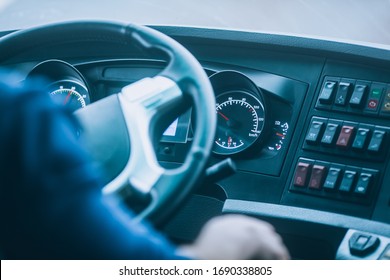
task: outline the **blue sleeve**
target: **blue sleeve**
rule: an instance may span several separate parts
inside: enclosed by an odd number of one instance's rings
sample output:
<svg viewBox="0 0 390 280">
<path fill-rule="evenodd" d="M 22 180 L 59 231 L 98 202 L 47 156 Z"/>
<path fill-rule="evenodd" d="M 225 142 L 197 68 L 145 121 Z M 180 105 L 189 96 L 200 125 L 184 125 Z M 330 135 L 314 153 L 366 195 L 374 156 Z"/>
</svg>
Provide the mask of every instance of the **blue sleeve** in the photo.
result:
<svg viewBox="0 0 390 280">
<path fill-rule="evenodd" d="M 180 258 L 175 253 L 175 247 L 147 224 L 131 225 L 121 222 L 105 204 L 102 197 L 98 171 L 91 164 L 84 150 L 80 147 L 75 134 L 77 126 L 71 113 L 51 102 L 50 98 L 37 83 L 32 83 L 22 86 L 8 86 L 0 82 L 0 203 L 1 211 L 0 250 L 7 259 L 170 259 Z"/>
</svg>

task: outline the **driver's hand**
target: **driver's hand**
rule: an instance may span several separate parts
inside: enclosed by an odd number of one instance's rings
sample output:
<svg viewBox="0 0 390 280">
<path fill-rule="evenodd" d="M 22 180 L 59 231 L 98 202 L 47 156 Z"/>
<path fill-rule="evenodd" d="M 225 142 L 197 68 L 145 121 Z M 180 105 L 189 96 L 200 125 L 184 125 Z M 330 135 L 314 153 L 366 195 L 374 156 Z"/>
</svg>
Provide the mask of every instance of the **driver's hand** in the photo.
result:
<svg viewBox="0 0 390 280">
<path fill-rule="evenodd" d="M 250 217 L 242 215 L 236 215 L 230 214 L 211 219 L 203 228 L 198 237 L 193 244 L 180 247 L 180 253 L 187 256 L 198 259 L 290 259 L 289 253 L 280 236 L 275 231 L 273 227 L 269 223 Z"/>
</svg>

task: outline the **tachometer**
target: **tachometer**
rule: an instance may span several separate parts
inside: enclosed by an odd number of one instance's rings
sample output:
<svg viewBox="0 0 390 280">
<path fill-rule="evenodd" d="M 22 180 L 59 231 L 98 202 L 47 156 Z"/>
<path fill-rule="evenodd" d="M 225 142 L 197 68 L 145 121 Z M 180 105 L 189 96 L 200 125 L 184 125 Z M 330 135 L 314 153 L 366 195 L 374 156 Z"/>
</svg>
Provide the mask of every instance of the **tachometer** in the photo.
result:
<svg viewBox="0 0 390 280">
<path fill-rule="evenodd" d="M 238 153 L 248 148 L 258 140 L 263 130 L 265 121 L 265 112 L 263 103 L 256 96 L 244 91 L 231 91 L 222 94 L 216 97 L 216 110 L 218 123 L 213 151 L 214 153 L 222 155 L 230 155 Z"/>
</svg>

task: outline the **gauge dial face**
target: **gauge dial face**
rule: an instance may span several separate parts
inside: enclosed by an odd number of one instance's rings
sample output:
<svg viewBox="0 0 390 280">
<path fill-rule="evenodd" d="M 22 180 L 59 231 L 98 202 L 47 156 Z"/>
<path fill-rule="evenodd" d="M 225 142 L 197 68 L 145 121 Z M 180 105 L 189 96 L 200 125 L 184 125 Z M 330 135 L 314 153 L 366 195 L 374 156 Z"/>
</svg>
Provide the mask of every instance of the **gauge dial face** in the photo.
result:
<svg viewBox="0 0 390 280">
<path fill-rule="evenodd" d="M 88 92 L 86 88 L 82 85 L 74 81 L 60 81 L 51 85 L 49 91 L 51 96 L 55 102 L 61 105 L 65 106 L 71 110 L 74 111 L 78 109 L 83 108 L 89 103 Z"/>
<path fill-rule="evenodd" d="M 232 91 L 220 95 L 216 97 L 217 128 L 213 152 L 222 155 L 232 155 L 244 151 L 257 141 L 263 131 L 265 120 L 264 104 L 256 97 L 244 91 Z"/>
</svg>

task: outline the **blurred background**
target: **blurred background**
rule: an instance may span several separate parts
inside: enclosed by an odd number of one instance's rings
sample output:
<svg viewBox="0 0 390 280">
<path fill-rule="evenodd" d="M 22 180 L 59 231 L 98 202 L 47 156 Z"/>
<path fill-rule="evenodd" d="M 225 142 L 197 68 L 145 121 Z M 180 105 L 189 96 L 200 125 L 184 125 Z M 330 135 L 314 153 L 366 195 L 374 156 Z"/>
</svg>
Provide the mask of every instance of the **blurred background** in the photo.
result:
<svg viewBox="0 0 390 280">
<path fill-rule="evenodd" d="M 193 0 L 78 0 L 0 0 L 1 5 L 6 6 L 0 10 L 0 30 L 11 30 L 28 27 L 51 22 L 78 19 L 104 19 L 154 25 L 173 25 L 200 26 L 257 31 L 269 33 L 296 34 L 302 36 L 349 40 L 390 45 L 390 0 Z"/>
</svg>

